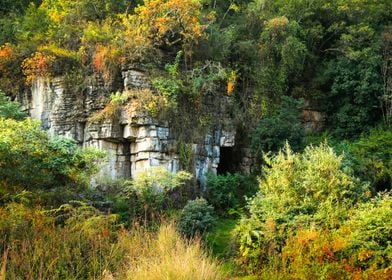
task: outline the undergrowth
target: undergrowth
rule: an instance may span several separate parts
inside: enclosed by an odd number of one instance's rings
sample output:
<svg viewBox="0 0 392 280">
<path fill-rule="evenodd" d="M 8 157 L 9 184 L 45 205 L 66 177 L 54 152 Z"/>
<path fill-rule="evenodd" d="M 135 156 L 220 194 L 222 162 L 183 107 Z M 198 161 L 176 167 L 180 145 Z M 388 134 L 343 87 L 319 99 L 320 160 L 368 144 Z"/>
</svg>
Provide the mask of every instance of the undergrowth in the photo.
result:
<svg viewBox="0 0 392 280">
<path fill-rule="evenodd" d="M 2 257 L 0 268 L 0 279 L 131 279 L 224 279 L 218 264 L 206 254 L 199 240 L 186 241 L 177 233 L 174 224 L 162 224 L 157 232 L 151 232 L 135 225 L 131 230 L 127 230 L 117 223 L 117 216 L 113 214 L 104 215 L 91 206 L 81 203 L 74 202 L 49 211 L 37 207 L 31 208 L 19 203 L 10 203 L 0 208 L 0 253 Z"/>
</svg>

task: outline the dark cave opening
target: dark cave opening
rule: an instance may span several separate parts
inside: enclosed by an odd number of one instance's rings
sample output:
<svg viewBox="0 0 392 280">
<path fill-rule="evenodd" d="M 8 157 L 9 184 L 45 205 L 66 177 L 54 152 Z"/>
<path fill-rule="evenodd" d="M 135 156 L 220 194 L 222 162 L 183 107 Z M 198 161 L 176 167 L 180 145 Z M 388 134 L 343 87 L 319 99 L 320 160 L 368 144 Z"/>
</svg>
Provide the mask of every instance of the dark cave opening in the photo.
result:
<svg viewBox="0 0 392 280">
<path fill-rule="evenodd" d="M 240 154 L 235 147 L 221 147 L 220 150 L 220 161 L 217 168 L 217 174 L 219 175 L 223 175 L 227 173 L 234 173 L 238 171 L 239 170 L 240 158 L 241 160 Z"/>
</svg>

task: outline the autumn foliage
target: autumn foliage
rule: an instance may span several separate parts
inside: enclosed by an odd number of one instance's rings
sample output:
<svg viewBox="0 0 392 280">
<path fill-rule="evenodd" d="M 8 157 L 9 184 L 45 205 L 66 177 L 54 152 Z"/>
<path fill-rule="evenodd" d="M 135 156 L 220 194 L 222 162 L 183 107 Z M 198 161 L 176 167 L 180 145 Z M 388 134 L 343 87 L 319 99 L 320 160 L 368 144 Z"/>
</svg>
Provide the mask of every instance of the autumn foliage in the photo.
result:
<svg viewBox="0 0 392 280">
<path fill-rule="evenodd" d="M 25 59 L 22 64 L 23 73 L 25 74 L 26 78 L 26 83 L 30 84 L 32 81 L 38 78 L 43 77 L 49 77 L 51 73 L 50 74 L 50 69 L 53 62 L 55 58 L 53 56 L 49 55 L 45 55 L 44 53 L 40 52 L 36 52 L 30 57 Z"/>
<path fill-rule="evenodd" d="M 201 24 L 201 3 L 196 0 L 148 0 L 141 6 L 136 9 L 136 14 L 140 17 L 142 24 L 148 26 L 151 38 L 158 44 L 172 45 L 181 42 L 187 55 L 189 55 L 193 44 L 196 44 L 199 39 L 206 36 L 205 32 L 206 25 Z"/>
<path fill-rule="evenodd" d="M 0 47 L 0 71 L 4 71 L 6 70 L 6 66 L 8 62 L 12 59 L 13 52 L 12 47 L 8 44 L 6 44 Z"/>
<path fill-rule="evenodd" d="M 108 81 L 112 75 L 116 68 L 120 62 L 119 51 L 115 46 L 111 46 L 97 45 L 95 49 L 95 51 L 93 55 L 93 65 L 94 69 L 97 73 L 101 74 L 105 81 Z"/>
</svg>

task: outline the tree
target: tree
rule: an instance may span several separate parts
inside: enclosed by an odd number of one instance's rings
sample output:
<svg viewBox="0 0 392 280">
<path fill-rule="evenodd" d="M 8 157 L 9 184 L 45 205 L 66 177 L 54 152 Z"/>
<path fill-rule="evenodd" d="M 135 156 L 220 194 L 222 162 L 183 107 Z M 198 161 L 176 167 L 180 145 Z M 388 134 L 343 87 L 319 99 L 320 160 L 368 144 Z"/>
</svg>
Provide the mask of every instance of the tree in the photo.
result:
<svg viewBox="0 0 392 280">
<path fill-rule="evenodd" d="M 382 34 L 383 44 L 383 59 L 382 70 L 383 88 L 383 92 L 380 98 L 383 113 L 383 117 L 385 124 L 390 128 L 392 124 L 392 27 L 388 26 Z"/>
<path fill-rule="evenodd" d="M 298 229 L 314 226 L 326 229 L 336 228 L 348 217 L 350 209 L 359 201 L 365 198 L 365 192 L 369 190 L 367 185 L 359 183 L 354 177 L 344 171 L 342 164 L 343 157 L 338 155 L 325 143 L 316 147 L 310 146 L 306 148 L 302 154 L 293 153 L 288 143 L 277 155 L 264 157 L 266 164 L 263 168 L 263 174 L 260 180 L 260 189 L 254 198 L 250 200 L 248 206 L 250 216 L 244 216 L 237 230 L 239 235 L 240 249 L 242 255 L 247 263 L 257 267 L 280 253 L 290 233 L 294 232 Z"/>
<path fill-rule="evenodd" d="M 303 71 L 305 59 L 307 52 L 306 46 L 302 41 L 300 37 L 301 29 L 297 22 L 291 21 L 284 16 L 272 18 L 266 23 L 265 28 L 261 34 L 259 46 L 262 68 L 260 72 L 260 85 L 263 91 L 267 93 L 270 97 L 277 98 L 284 94 L 288 93 L 289 85 Z"/>
<path fill-rule="evenodd" d="M 0 118 L 0 192 L 3 194 L 13 194 L 25 190 L 36 192 L 38 197 L 41 190 L 49 190 L 55 188 L 67 187 L 64 191 L 70 191 L 79 187 L 84 187 L 89 181 L 90 177 L 97 169 L 96 160 L 103 157 L 103 153 L 90 149 L 79 149 L 73 140 L 62 138 L 50 138 L 46 132 L 41 129 L 39 123 L 28 119 L 22 121 Z M 59 198 L 62 195 L 58 193 Z"/>
<path fill-rule="evenodd" d="M 17 120 L 21 120 L 25 118 L 26 118 L 26 114 L 20 110 L 21 105 L 20 104 L 16 102 L 10 101 L 10 98 L 8 97 L 0 90 L 0 118 L 9 118 Z"/>
<path fill-rule="evenodd" d="M 251 138 L 251 143 L 253 151 L 260 157 L 263 152 L 275 152 L 284 146 L 284 144 L 287 140 L 296 151 L 302 148 L 302 142 L 304 135 L 304 128 L 301 122 L 301 111 L 303 106 L 303 102 L 287 96 L 283 96 L 280 104 L 278 105 L 276 110 L 263 117 L 256 128 L 253 132 Z"/>
<path fill-rule="evenodd" d="M 206 36 L 205 31 L 206 26 L 202 24 L 201 19 L 202 16 L 201 11 L 202 6 L 200 0 L 146 0 L 143 6 L 139 6 L 135 11 L 140 20 L 142 25 L 149 29 L 148 32 L 148 36 L 154 41 L 156 45 L 161 46 L 170 47 L 180 43 L 185 54 L 186 58 L 192 56 L 192 49 L 194 45 L 198 43 L 199 39 Z"/>
</svg>

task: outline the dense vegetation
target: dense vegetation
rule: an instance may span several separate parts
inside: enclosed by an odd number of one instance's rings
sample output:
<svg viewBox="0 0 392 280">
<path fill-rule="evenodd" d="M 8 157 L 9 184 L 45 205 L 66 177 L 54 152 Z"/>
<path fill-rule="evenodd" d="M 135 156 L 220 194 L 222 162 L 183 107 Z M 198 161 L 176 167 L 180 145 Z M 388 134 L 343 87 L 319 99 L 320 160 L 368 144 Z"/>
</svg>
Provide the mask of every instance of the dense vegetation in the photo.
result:
<svg viewBox="0 0 392 280">
<path fill-rule="evenodd" d="M 1 256 L 0 279 L 114 279 L 215 279 L 246 276 L 264 279 L 388 279 L 392 273 L 392 13 L 392 0 L 137 0 L 3 0 L 0 5 L 0 252 Z M 140 107 L 156 118 L 167 119 L 178 135 L 182 171 L 174 175 L 161 168 L 147 170 L 133 180 L 104 182 L 104 190 L 91 188 L 90 180 L 105 155 L 100 151 L 79 148 L 73 140 L 50 136 L 23 112 L 15 100 L 26 93 L 37 79 L 51 79 L 61 75 L 75 93 L 83 93 L 92 76 L 114 89 L 105 108 L 92 117 L 91 121 L 100 121 L 115 114 L 132 99 L 140 99 Z M 206 191 L 192 189 L 192 144 L 219 121 L 211 113 L 205 101 L 217 102 L 223 97 L 230 99 L 232 123 L 241 139 L 235 140 L 253 153 L 257 165 L 253 174 L 207 174 Z M 146 71 L 151 79 L 152 88 L 124 93 L 115 83 L 122 70 L 136 65 Z M 322 112 L 323 122 L 319 130 L 307 131 L 302 123 L 306 109 Z M 211 248 L 222 264 L 203 253 Z"/>
<path fill-rule="evenodd" d="M 143 64 L 154 76 L 153 83 L 159 94 L 154 97 L 147 106 L 153 111 L 162 106 L 167 107 L 182 115 L 193 106 L 201 106 L 201 98 L 207 94 L 227 94 L 236 100 L 233 114 L 237 114 L 238 125 L 243 125 L 251 130 L 266 122 L 265 115 L 279 117 L 280 104 L 286 107 L 284 95 L 314 103 L 326 113 L 327 126 L 335 137 L 354 137 L 367 130 L 383 119 L 389 126 L 391 118 L 391 37 L 390 16 L 391 2 L 387 0 L 279 1 L 250 0 L 224 1 L 193 0 L 137 1 L 116 0 L 76 1 L 18 1 L 5 1 L 1 8 L 0 57 L 0 69 L 1 89 L 8 94 L 16 94 L 38 77 L 53 77 L 59 75 L 76 78 L 82 87 L 86 77 L 94 73 L 109 81 L 118 75 L 120 69 L 130 64 Z M 292 133 L 279 133 L 280 137 L 298 137 L 295 125 Z M 200 125 L 208 116 L 198 107 Z M 263 130 L 259 128 L 255 136 L 264 138 Z M 174 62 L 166 66 L 166 71 L 162 71 L 162 65 Z M 290 105 L 295 109 L 298 103 L 294 102 Z M 264 143 L 266 149 L 272 144 Z"/>
<path fill-rule="evenodd" d="M 172 205 L 167 193 L 181 186 L 192 176 L 186 172 L 171 173 L 161 168 L 148 170 L 132 181 L 112 184 L 121 185 L 121 194 L 112 199 L 115 203 L 112 208 L 115 213 L 111 213 L 111 209 L 99 204 L 95 193 L 89 186 L 91 176 L 99 167 L 99 161 L 104 155 L 100 152 L 89 149 L 81 149 L 71 140 L 50 136 L 40 128 L 38 123 L 28 118 L 20 111 L 18 104 L 1 95 L 0 114 L 0 138 L 0 251 L 2 256 L 0 274 L 0 279 L 111 279 L 115 278 L 128 279 L 172 279 L 223 279 L 223 273 L 217 264 L 207 256 L 198 237 L 188 240 L 176 231 L 175 225 L 168 221 L 163 222 L 165 203 Z"/>
<path fill-rule="evenodd" d="M 381 195 L 372 201 L 368 202 L 370 195 L 369 186 L 357 180 L 342 168 L 342 157 L 337 156 L 328 145 L 322 144 L 317 147 L 308 146 L 302 154 L 294 154 L 288 146 L 272 158 L 266 158 L 267 167 L 260 183 L 260 191 L 248 204 L 250 217 L 242 220 L 237 230 L 240 240 L 242 257 L 249 267 L 255 269 L 266 263 L 267 273 L 277 274 L 281 269 L 300 278 L 321 278 L 325 277 L 348 278 L 353 269 L 368 276 L 376 274 L 381 278 L 386 278 L 389 272 L 382 269 L 389 268 L 391 259 L 389 244 L 392 217 L 388 206 L 392 200 L 388 194 Z M 378 207 L 381 215 L 377 217 L 364 213 Z M 370 233 L 370 226 L 375 231 Z"/>
</svg>

